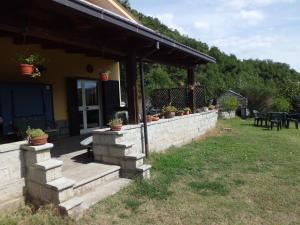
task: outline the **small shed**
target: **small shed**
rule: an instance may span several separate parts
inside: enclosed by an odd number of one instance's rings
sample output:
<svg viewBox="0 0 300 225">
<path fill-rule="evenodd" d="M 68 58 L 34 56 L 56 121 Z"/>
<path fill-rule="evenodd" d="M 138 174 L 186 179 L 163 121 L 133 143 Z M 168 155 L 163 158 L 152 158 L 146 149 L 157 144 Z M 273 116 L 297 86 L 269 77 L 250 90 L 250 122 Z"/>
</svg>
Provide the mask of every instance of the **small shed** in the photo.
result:
<svg viewBox="0 0 300 225">
<path fill-rule="evenodd" d="M 228 90 L 228 91 L 220 95 L 217 99 L 217 103 L 219 104 L 223 98 L 230 96 L 232 96 L 236 97 L 239 103 L 238 114 L 240 114 L 242 118 L 246 118 L 247 117 L 248 99 L 240 94 L 232 90 Z"/>
</svg>

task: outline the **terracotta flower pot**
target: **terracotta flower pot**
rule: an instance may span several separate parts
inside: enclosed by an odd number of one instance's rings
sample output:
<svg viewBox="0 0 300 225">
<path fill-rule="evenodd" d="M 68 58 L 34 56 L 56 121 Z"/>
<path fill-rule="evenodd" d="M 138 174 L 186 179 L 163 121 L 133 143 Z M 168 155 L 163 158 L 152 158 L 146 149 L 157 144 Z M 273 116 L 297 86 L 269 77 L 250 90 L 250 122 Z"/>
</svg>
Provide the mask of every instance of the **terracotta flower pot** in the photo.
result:
<svg viewBox="0 0 300 225">
<path fill-rule="evenodd" d="M 184 114 L 184 112 L 177 112 L 177 116 L 183 116 Z"/>
<path fill-rule="evenodd" d="M 109 77 L 110 76 L 106 73 L 102 73 L 100 76 L 100 80 L 103 81 L 108 81 Z"/>
<path fill-rule="evenodd" d="M 190 111 L 184 111 L 184 115 L 189 115 L 190 113 Z"/>
<path fill-rule="evenodd" d="M 175 117 L 175 112 L 165 112 L 164 115 L 165 118 L 167 119 Z"/>
<path fill-rule="evenodd" d="M 35 146 L 43 145 L 47 143 L 48 141 L 48 136 L 46 133 L 45 135 L 38 137 L 30 138 L 30 142 L 29 140 L 30 145 Z"/>
<path fill-rule="evenodd" d="M 146 118 L 148 123 L 152 122 L 152 116 L 151 115 L 147 115 L 147 117 Z"/>
<path fill-rule="evenodd" d="M 152 116 L 152 121 L 158 121 L 160 118 L 157 116 Z"/>
<path fill-rule="evenodd" d="M 21 75 L 22 74 L 24 76 L 31 76 L 33 73 L 33 65 L 27 64 L 20 64 Z"/>
<path fill-rule="evenodd" d="M 111 131 L 120 131 L 122 128 L 122 124 L 117 124 L 119 125 L 111 125 L 110 127 Z"/>
</svg>

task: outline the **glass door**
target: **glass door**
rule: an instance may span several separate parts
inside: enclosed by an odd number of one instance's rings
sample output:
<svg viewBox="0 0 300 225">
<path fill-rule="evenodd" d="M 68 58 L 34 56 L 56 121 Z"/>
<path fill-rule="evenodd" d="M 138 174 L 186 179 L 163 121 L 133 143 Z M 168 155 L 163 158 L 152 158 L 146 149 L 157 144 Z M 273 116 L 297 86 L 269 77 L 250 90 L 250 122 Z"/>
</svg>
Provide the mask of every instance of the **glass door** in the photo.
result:
<svg viewBox="0 0 300 225">
<path fill-rule="evenodd" d="M 80 117 L 80 133 L 83 134 L 88 133 L 95 129 L 100 127 L 100 107 L 98 95 L 98 82 L 94 80 L 78 80 L 77 83 L 78 102 Z"/>
</svg>

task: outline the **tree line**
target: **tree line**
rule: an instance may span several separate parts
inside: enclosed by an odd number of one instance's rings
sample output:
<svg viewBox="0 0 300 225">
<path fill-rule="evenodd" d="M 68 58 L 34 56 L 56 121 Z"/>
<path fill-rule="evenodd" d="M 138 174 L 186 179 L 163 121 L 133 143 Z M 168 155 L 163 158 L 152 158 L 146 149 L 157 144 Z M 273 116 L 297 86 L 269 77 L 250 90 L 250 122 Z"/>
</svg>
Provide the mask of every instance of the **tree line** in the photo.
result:
<svg viewBox="0 0 300 225">
<path fill-rule="evenodd" d="M 293 111 L 300 109 L 300 74 L 285 63 L 274 62 L 271 60 L 260 60 L 256 59 L 242 60 L 238 59 L 234 54 L 227 54 L 223 52 L 217 47 L 210 47 L 205 43 L 182 34 L 178 31 L 170 28 L 163 24 L 156 18 L 146 15 L 131 8 L 128 0 L 119 0 L 119 2 L 131 12 L 140 23 L 147 27 L 179 42 L 211 56 L 215 58 L 217 62 L 216 64 L 199 65 L 196 69 L 196 81 L 206 86 L 207 90 L 208 98 L 216 98 L 222 93 L 230 89 L 240 93 L 249 99 L 249 108 L 264 111 L 271 110 L 274 104 L 281 104 Z M 148 64 L 145 68 L 145 81 L 147 94 L 150 95 L 154 89 L 161 88 L 178 87 L 186 84 L 186 70 L 169 66 L 158 64 Z"/>
</svg>

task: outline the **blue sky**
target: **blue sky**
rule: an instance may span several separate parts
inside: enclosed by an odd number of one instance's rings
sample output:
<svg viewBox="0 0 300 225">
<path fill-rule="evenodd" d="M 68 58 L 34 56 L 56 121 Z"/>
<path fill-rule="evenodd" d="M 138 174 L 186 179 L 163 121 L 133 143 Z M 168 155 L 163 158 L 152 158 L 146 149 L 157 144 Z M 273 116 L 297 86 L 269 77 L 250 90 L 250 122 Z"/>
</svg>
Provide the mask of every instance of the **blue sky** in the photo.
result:
<svg viewBox="0 0 300 225">
<path fill-rule="evenodd" d="M 288 63 L 293 68 L 300 72 L 300 0 L 130 0 L 131 6 L 145 14 L 159 18 L 165 24 L 174 29 L 178 30 L 182 33 L 197 39 L 206 43 L 210 46 L 216 46 L 226 53 L 232 53 L 243 59 L 253 58 L 266 59 Z"/>
</svg>

